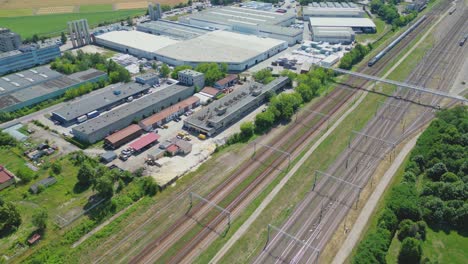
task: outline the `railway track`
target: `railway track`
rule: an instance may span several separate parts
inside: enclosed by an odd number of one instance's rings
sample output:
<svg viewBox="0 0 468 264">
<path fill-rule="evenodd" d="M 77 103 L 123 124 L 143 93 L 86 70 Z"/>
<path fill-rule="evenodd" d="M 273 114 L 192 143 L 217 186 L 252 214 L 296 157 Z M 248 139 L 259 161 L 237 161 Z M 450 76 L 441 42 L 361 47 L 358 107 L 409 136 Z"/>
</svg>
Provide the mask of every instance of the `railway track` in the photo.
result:
<svg viewBox="0 0 468 264">
<path fill-rule="evenodd" d="M 163 251 L 173 245 L 173 243 L 167 243 L 169 236 L 180 236 L 185 232 L 177 232 L 184 221 L 184 219 L 179 219 L 173 227 L 166 232 L 167 233 L 154 241 L 132 260 L 132 263 L 136 263 L 141 262 L 148 263 L 157 259 L 161 256 Z M 219 214 L 212 219 L 207 226 L 192 239 L 175 255 L 169 260 L 169 263 L 178 263 L 189 257 L 194 248 L 218 226 L 223 222 L 224 218 Z M 243 192 L 226 207 L 229 211 L 233 211 L 242 206 L 242 201 L 246 201 L 247 196 L 254 196 L 251 194 L 260 192 L 254 190 L 259 186 L 263 186 L 261 184 L 267 177 L 265 176 L 272 172 L 268 167 L 261 177 L 257 177 Z M 381 61 L 372 68 L 366 70 L 372 74 L 376 74 L 392 57 L 390 53 L 386 58 Z M 413 39 L 409 37 L 402 41 L 400 45 L 404 47 L 406 45 Z M 207 212 L 199 207 L 195 208 L 195 212 L 201 212 L 200 216 Z M 206 199 L 215 198 L 220 191 L 217 190 Z M 279 158 L 274 161 L 271 167 L 276 167 L 276 165 L 281 162 Z M 420 30 L 416 30 L 409 35 L 417 35 Z M 160 245 L 164 245 L 163 250 L 158 250 Z M 426 25 L 430 24 L 431 19 L 427 19 Z M 189 230 L 186 228 L 181 228 L 185 231 Z M 360 83 L 364 85 L 365 81 Z M 303 141 L 295 141 L 299 143 Z M 283 138 L 288 136 L 283 135 Z"/>
<path fill-rule="evenodd" d="M 276 235 L 266 249 L 257 258 L 253 263 L 312 263 L 317 261 L 319 253 L 324 247 L 351 207 L 350 204 L 343 203 L 343 200 L 350 201 L 356 200 L 359 195 L 351 189 L 343 189 L 342 185 L 328 179 L 320 181 L 316 188 L 323 193 L 311 192 L 282 227 L 287 232 L 297 237 L 302 243 Z M 427 53 L 428 59 L 419 65 L 415 71 L 409 76 L 408 81 L 433 88 L 440 89 L 447 85 L 447 80 L 453 80 L 454 70 L 463 60 L 464 51 L 452 43 L 457 40 L 456 36 L 467 26 L 467 15 L 465 11 L 458 21 L 442 40 L 436 46 L 433 52 Z M 392 111 L 392 120 L 384 118 L 376 117 L 364 131 L 375 137 L 399 142 L 430 120 L 434 110 L 430 108 L 417 106 L 417 113 L 429 113 L 429 118 L 414 118 L 413 122 L 404 134 L 399 135 L 399 120 L 403 119 L 410 108 L 416 108 L 408 100 L 418 100 L 419 94 L 406 90 L 400 90 L 396 93 L 407 100 L 398 100 L 394 98 L 390 98 L 385 106 L 379 111 L 388 112 L 391 106 L 398 105 L 400 110 Z M 346 158 L 352 154 L 348 151 L 342 155 L 333 166 L 329 168 L 328 172 L 358 186 L 364 186 L 372 175 L 378 164 L 377 160 L 372 160 L 370 156 L 363 153 L 389 152 L 390 148 L 384 148 L 380 146 L 362 142 L 359 138 L 354 144 L 360 144 L 365 150 L 360 155 L 362 160 L 368 160 L 367 166 L 361 166 L 360 170 L 345 171 L 344 167 L 353 168 L 360 162 L 356 161 L 350 161 Z M 441 72 L 442 77 L 436 85 L 431 85 L 431 78 L 427 79 L 427 75 L 432 75 L 436 72 Z M 430 99 L 430 104 L 434 105 L 440 103 L 441 99 L 433 96 L 423 96 Z M 451 55 L 447 56 L 437 51 L 440 47 L 448 47 Z M 443 59 L 453 62 L 450 67 L 441 67 Z M 320 205 L 325 200 L 329 206 L 324 211 Z"/>
</svg>

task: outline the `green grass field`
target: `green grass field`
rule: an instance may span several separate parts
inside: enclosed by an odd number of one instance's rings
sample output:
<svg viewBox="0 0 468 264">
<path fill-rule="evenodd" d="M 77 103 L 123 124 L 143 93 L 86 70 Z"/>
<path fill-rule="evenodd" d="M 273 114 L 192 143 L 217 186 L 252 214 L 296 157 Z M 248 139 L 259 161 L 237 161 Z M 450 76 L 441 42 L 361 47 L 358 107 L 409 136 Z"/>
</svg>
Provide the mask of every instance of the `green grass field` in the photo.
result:
<svg viewBox="0 0 468 264">
<path fill-rule="evenodd" d="M 33 14 L 33 10 L 31 9 L 0 9 L 0 17 L 8 17 L 27 16 L 32 16 Z"/>
<path fill-rule="evenodd" d="M 99 5 L 81 5 L 79 9 L 79 12 L 82 13 L 91 13 L 102 12 L 106 12 L 113 11 L 113 6 L 109 4 L 101 4 Z"/>
<path fill-rule="evenodd" d="M 107 21 L 117 21 L 130 16 L 134 16 L 144 14 L 145 10 L 128 10 L 104 12 L 84 13 L 61 14 L 34 16 L 10 17 L 0 17 L 0 24 L 2 27 L 6 27 L 20 34 L 24 38 L 30 37 L 35 34 L 42 35 L 58 35 L 61 31 L 65 30 L 67 21 L 81 19 L 87 19 L 90 26 L 96 26 L 100 23 Z M 86 6 L 85 10 L 90 10 Z"/>
</svg>

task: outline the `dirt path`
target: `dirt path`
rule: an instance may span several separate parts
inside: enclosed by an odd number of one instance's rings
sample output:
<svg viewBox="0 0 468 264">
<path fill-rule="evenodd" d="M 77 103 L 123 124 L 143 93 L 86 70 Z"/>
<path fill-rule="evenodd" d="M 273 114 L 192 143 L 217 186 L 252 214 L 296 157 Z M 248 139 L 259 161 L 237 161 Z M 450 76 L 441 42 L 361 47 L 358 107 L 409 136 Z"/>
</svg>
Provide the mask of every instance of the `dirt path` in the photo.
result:
<svg viewBox="0 0 468 264">
<path fill-rule="evenodd" d="M 332 263 L 337 264 L 343 264 L 359 241 L 362 233 L 367 225 L 368 222 L 383 193 L 384 193 L 396 172 L 415 145 L 420 133 L 407 143 L 400 152 L 390 167 L 385 173 L 383 177 L 370 197 L 359 215 L 348 236 L 335 257 Z"/>
</svg>

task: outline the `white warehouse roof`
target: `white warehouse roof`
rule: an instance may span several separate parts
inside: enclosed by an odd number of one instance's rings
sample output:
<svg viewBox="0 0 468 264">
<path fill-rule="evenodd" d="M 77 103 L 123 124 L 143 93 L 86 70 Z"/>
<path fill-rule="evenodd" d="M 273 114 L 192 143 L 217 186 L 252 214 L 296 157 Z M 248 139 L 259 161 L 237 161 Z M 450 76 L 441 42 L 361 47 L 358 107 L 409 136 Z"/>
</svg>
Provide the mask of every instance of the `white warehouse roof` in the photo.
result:
<svg viewBox="0 0 468 264">
<path fill-rule="evenodd" d="M 285 41 L 271 38 L 260 37 L 253 35 L 246 35 L 238 33 L 223 31 L 213 31 L 198 37 L 171 45 L 161 49 L 156 52 L 158 55 L 182 61 L 191 62 L 214 62 L 241 63 L 277 47 L 282 47 L 287 44 Z"/>
<path fill-rule="evenodd" d="M 141 50 L 148 52 L 153 52 L 157 50 L 165 47 L 180 42 L 165 36 L 159 36 L 146 33 L 138 31 L 113 31 L 96 36 L 96 39 L 98 39 L 114 43 L 120 45 Z"/>
<path fill-rule="evenodd" d="M 360 18 L 352 17 L 348 18 L 348 17 L 344 18 L 328 17 L 312 17 L 308 20 L 310 20 L 310 25 L 313 27 L 347 27 L 370 28 L 375 28 L 376 26 L 372 20 L 368 18 Z"/>
</svg>

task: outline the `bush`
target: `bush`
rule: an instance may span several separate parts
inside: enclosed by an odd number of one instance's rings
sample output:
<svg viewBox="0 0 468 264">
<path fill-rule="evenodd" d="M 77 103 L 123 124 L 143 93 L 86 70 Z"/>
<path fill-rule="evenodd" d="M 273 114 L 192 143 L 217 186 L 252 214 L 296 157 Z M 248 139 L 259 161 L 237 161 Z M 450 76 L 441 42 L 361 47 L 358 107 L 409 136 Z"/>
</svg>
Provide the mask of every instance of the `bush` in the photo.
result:
<svg viewBox="0 0 468 264">
<path fill-rule="evenodd" d="M 386 208 L 381 215 L 378 220 L 378 225 L 381 229 L 382 228 L 389 230 L 393 235 L 396 230 L 398 226 L 398 221 L 397 217 L 393 211 L 387 208 Z"/>
<path fill-rule="evenodd" d="M 22 180 L 22 183 L 27 183 L 34 179 L 37 175 L 30 169 L 26 167 L 21 167 L 18 169 L 17 170 L 15 175 Z"/>
<path fill-rule="evenodd" d="M 246 141 L 252 137 L 254 133 L 254 129 L 255 129 L 253 122 L 247 121 L 248 122 L 243 122 L 240 126 L 240 134 L 243 140 L 244 139 Z"/>
<path fill-rule="evenodd" d="M 414 238 L 408 237 L 403 240 L 398 257 L 398 263 L 404 264 L 408 263 L 409 264 L 419 263 L 421 259 L 422 254 L 422 250 L 421 243 L 420 241 Z"/>
</svg>

